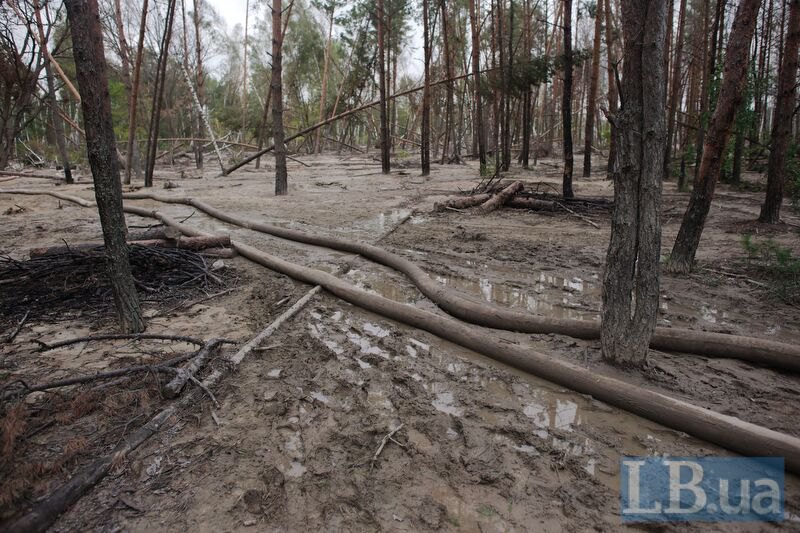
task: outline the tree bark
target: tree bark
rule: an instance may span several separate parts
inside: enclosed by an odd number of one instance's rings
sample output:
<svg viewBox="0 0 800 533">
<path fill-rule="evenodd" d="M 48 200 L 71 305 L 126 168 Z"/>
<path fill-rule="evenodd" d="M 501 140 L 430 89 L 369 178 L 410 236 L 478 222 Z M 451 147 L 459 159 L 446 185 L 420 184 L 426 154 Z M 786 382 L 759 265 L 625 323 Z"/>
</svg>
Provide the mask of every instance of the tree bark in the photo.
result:
<svg viewBox="0 0 800 533">
<path fill-rule="evenodd" d="M 430 75 L 431 50 L 429 18 L 429 0 L 423 0 L 423 32 L 424 50 L 424 83 L 422 101 L 421 136 L 421 176 L 427 176 L 430 174 L 430 116 L 431 98 Z"/>
<path fill-rule="evenodd" d="M 469 0 L 472 54 L 473 89 L 475 110 L 473 126 L 476 130 L 476 135 L 481 176 L 485 172 L 487 163 L 486 156 L 486 152 L 487 136 L 481 91 L 480 68 L 480 0 Z"/>
<path fill-rule="evenodd" d="M 614 60 L 613 51 L 614 46 L 613 15 L 611 8 L 610 0 L 605 0 L 605 16 L 606 22 L 605 27 L 608 70 L 607 74 L 609 90 L 608 95 L 609 111 L 612 116 L 616 114 L 618 109 L 618 89 L 615 76 L 616 68 Z M 607 169 L 607 179 L 611 180 L 616 167 L 617 141 L 616 129 L 612 121 L 610 124 L 610 138 L 609 153 Z"/>
<path fill-rule="evenodd" d="M 137 333 L 143 331 L 145 327 L 130 267 L 126 239 L 126 225 L 123 213 L 119 163 L 112 120 L 102 32 L 98 10 L 97 0 L 65 0 L 73 43 L 73 52 L 85 127 L 88 157 L 94 180 L 95 194 L 106 248 L 107 266 L 120 327 L 124 333 Z"/>
<path fill-rule="evenodd" d="M 667 69 L 665 60 L 667 6 L 663 0 L 622 0 L 622 13 L 624 40 L 624 72 L 621 91 L 622 105 L 617 120 L 619 170 L 615 174 L 614 210 L 612 217 L 612 227 L 603 282 L 601 337 L 603 357 L 615 363 L 627 366 L 641 366 L 646 360 L 650 341 L 656 326 L 659 297 L 659 270 L 661 231 L 660 210 L 664 166 L 666 126 L 665 114 Z"/>
<path fill-rule="evenodd" d="M 283 37 L 281 21 L 282 9 L 281 0 L 273 0 L 272 7 L 272 69 L 271 82 L 272 96 L 273 137 L 275 149 L 275 196 L 286 195 L 288 192 L 288 184 L 287 157 L 284 136 L 283 111 L 282 82 L 282 51 Z"/>
<path fill-rule="evenodd" d="M 787 177 L 786 172 L 787 155 L 791 137 L 792 120 L 796 103 L 797 87 L 796 80 L 798 69 L 798 48 L 800 44 L 800 0 L 790 0 L 790 8 L 788 32 L 779 73 L 779 84 L 776 105 L 774 111 L 767 175 L 767 191 L 758 221 L 773 224 L 779 223 L 784 188 Z"/>
<path fill-rule="evenodd" d="M 675 126 L 678 109 L 680 103 L 679 99 L 682 87 L 681 80 L 681 71 L 683 59 L 684 38 L 685 32 L 687 0 L 680 0 L 678 30 L 677 38 L 675 42 L 675 58 L 673 64 L 671 82 L 671 91 L 669 97 L 668 115 L 667 146 L 665 161 L 665 177 L 669 177 L 669 172 L 674 144 L 674 138 Z"/>
<path fill-rule="evenodd" d="M 601 0 L 596 3 L 594 35 L 592 67 L 589 92 L 586 109 L 586 119 L 584 141 L 584 155 L 583 176 L 588 178 L 591 174 L 592 144 L 594 136 L 595 112 L 599 81 L 600 54 L 603 12 L 603 2 Z"/>
<path fill-rule="evenodd" d="M 573 68 L 572 41 L 572 30 L 571 26 L 572 16 L 572 0 L 563 0 L 563 43 L 564 65 L 562 101 L 562 130 L 564 167 L 563 172 L 562 193 L 565 198 L 572 198 L 574 194 L 572 184 L 574 159 L 573 155 L 572 116 Z"/>
<path fill-rule="evenodd" d="M 389 174 L 391 169 L 390 154 L 390 143 L 388 123 L 388 119 L 386 77 L 384 25 L 385 21 L 384 4 L 384 0 L 377 0 L 376 23 L 378 47 L 378 73 L 379 77 L 380 143 L 382 174 Z"/>
<path fill-rule="evenodd" d="M 724 159 L 724 154 L 736 114 L 744 98 L 750 46 L 761 0 L 742 0 L 737 10 L 725 56 L 724 71 L 716 108 L 710 122 L 703 150 L 703 155 L 687 210 L 685 214 L 667 266 L 672 273 L 687 273 L 691 271 L 713 197 L 715 187 L 720 175 Z"/>
</svg>

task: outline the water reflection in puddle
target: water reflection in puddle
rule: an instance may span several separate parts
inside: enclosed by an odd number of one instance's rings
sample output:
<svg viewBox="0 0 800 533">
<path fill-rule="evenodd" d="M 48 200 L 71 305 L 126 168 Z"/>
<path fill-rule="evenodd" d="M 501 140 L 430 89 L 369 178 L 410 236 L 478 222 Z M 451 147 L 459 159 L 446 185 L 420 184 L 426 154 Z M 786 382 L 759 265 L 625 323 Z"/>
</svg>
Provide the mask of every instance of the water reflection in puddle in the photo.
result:
<svg viewBox="0 0 800 533">
<path fill-rule="evenodd" d="M 372 231 L 383 231 L 391 229 L 391 228 L 402 220 L 408 217 L 413 211 L 409 209 L 392 209 L 387 211 L 379 213 L 376 217 L 371 218 L 364 221 L 356 222 L 355 226 L 358 229 L 364 229 Z"/>
<path fill-rule="evenodd" d="M 479 296 L 485 301 L 511 308 L 522 308 L 534 313 L 560 318 L 587 320 L 595 320 L 598 312 L 576 309 L 579 305 L 572 295 L 582 295 L 594 302 L 600 302 L 600 289 L 580 278 L 567 279 L 542 272 L 531 276 L 526 276 L 522 283 L 533 288 L 521 288 L 493 282 L 487 278 L 470 279 L 465 277 L 439 274 L 434 276 L 437 281 L 445 286 Z"/>
</svg>

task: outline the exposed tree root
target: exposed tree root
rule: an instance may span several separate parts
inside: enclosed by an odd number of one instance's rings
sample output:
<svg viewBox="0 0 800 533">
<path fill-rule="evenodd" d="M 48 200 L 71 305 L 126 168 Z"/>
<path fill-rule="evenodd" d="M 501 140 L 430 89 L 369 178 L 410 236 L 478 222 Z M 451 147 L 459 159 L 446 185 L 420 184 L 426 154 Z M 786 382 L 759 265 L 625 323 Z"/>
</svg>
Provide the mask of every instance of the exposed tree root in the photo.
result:
<svg viewBox="0 0 800 533">
<path fill-rule="evenodd" d="M 232 241 L 232 246 L 243 256 L 263 266 L 301 281 L 321 286 L 336 296 L 350 303 L 393 320 L 425 331 L 496 360 L 583 394 L 590 395 L 604 402 L 658 423 L 745 455 L 754 456 L 783 456 L 789 471 L 800 474 L 800 439 L 726 415 L 721 414 L 635 385 L 602 375 L 571 363 L 553 358 L 535 351 L 504 342 L 463 322 L 406 305 L 361 290 L 327 273 L 284 261 L 243 243 Z M 154 218 L 190 237 L 207 234 L 184 225 L 159 212 L 136 207 L 126 206 L 124 211 L 140 216 Z"/>
<path fill-rule="evenodd" d="M 537 334 L 554 333 L 589 340 L 600 339 L 600 322 L 543 317 L 472 301 L 441 285 L 414 263 L 396 254 L 376 246 L 334 237 L 321 236 L 244 219 L 224 212 L 196 199 L 174 197 L 142 192 L 124 195 L 124 199 L 148 199 L 166 203 L 175 203 L 191 206 L 221 221 L 289 240 L 356 254 L 405 274 L 422 293 L 448 314 L 465 321 L 485 327 Z M 710 357 L 733 358 L 757 364 L 796 372 L 800 372 L 800 346 L 751 337 L 698 331 L 685 328 L 657 327 L 651 342 L 652 349 L 696 354 Z"/>
</svg>

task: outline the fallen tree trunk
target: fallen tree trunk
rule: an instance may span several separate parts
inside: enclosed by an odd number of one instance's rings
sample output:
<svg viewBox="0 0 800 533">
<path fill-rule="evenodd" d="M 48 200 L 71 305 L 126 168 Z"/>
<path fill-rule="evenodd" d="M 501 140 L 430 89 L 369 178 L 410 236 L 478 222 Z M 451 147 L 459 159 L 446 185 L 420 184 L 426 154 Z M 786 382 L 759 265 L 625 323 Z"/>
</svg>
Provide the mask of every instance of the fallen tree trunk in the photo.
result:
<svg viewBox="0 0 800 533">
<path fill-rule="evenodd" d="M 243 256 L 265 267 L 304 282 L 321 286 L 336 296 L 354 305 L 415 328 L 421 329 L 466 348 L 580 393 L 589 395 L 606 403 L 655 422 L 747 456 L 784 456 L 787 471 L 800 474 L 800 439 L 730 416 L 721 414 L 593 371 L 501 340 L 486 332 L 447 316 L 442 316 L 366 292 L 327 273 L 285 261 L 243 243 L 232 241 L 232 246 Z M 182 224 L 159 212 L 138 207 L 124 206 L 125 212 L 148 218 L 154 218 L 186 235 L 193 236 L 204 236 L 208 234 Z"/>
<path fill-rule="evenodd" d="M 434 280 L 423 270 L 408 259 L 373 245 L 333 237 L 321 236 L 240 218 L 224 212 L 196 199 L 165 196 L 153 193 L 132 193 L 123 195 L 124 199 L 149 199 L 166 203 L 175 203 L 193 207 L 221 221 L 289 240 L 356 254 L 405 274 L 425 296 L 446 312 L 459 319 L 485 327 L 537 334 L 554 333 L 589 340 L 600 339 L 600 321 L 572 320 L 538 316 L 485 303 L 478 303 L 463 297 Z M 650 347 L 661 350 L 697 354 L 710 357 L 739 359 L 753 363 L 800 373 L 800 346 L 756 338 L 698 331 L 682 328 L 657 327 Z"/>
<path fill-rule="evenodd" d="M 221 339 L 215 338 L 206 343 L 202 348 L 191 360 L 186 369 L 177 369 L 177 375 L 168 383 L 162 389 L 162 395 L 166 398 L 171 399 L 177 397 L 190 379 L 195 377 L 197 373 L 206 363 L 209 357 L 224 341 Z"/>
<path fill-rule="evenodd" d="M 164 248 L 174 248 L 195 251 L 204 250 L 210 248 L 223 248 L 230 247 L 230 236 L 213 236 L 211 237 L 184 237 L 177 239 L 154 239 L 129 241 L 128 245 Z M 78 243 L 70 245 L 34 248 L 30 250 L 30 257 L 31 259 L 73 252 L 82 252 L 90 250 L 94 250 L 105 247 L 103 242 L 89 242 L 87 243 Z"/>
<path fill-rule="evenodd" d="M 521 182 L 515 181 L 500 192 L 492 197 L 484 203 L 480 205 L 479 209 L 483 214 L 487 214 L 502 206 L 515 195 L 523 190 L 523 186 Z"/>
<path fill-rule="evenodd" d="M 449 317 L 435 314 L 361 290 L 325 272 L 287 262 L 243 243 L 232 241 L 232 245 L 243 256 L 270 269 L 304 282 L 319 285 L 345 301 L 398 322 L 423 330 L 496 360 L 658 423 L 745 455 L 754 456 L 783 456 L 789 471 L 800 473 L 800 439 L 726 415 L 722 414 L 600 374 L 582 367 L 524 348 L 507 343 L 473 327 Z M 206 234 L 181 224 L 158 212 L 134 207 L 125 207 L 126 212 L 154 217 L 188 235 Z"/>
<path fill-rule="evenodd" d="M 459 197 L 453 198 L 444 202 L 438 202 L 434 204 L 434 209 L 437 211 L 443 211 L 449 208 L 452 209 L 463 209 L 476 206 L 484 203 L 491 198 L 491 194 L 485 193 L 476 195 Z"/>
<path fill-rule="evenodd" d="M 557 202 L 527 197 L 515 196 L 507 201 L 505 205 L 512 208 L 536 210 L 537 211 L 557 211 Z"/>
</svg>

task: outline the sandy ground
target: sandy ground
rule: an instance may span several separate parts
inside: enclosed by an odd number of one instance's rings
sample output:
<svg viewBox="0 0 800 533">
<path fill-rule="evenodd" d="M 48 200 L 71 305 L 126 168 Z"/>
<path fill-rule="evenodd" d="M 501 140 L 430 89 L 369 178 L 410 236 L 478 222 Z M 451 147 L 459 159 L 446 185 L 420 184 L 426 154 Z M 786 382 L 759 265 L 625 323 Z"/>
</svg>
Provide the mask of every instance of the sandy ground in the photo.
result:
<svg viewBox="0 0 800 533">
<path fill-rule="evenodd" d="M 619 456 L 728 454 L 721 449 L 504 366 L 421 331 L 383 319 L 322 293 L 264 344 L 214 391 L 219 409 L 205 395 L 135 453 L 58 521 L 55 531 L 230 531 L 244 529 L 275 531 L 324 530 L 371 531 L 613 531 L 619 529 Z M 227 178 L 216 178 L 211 167 L 202 180 L 195 170 L 163 167 L 156 176 L 158 190 L 168 181 L 178 187 L 163 193 L 196 197 L 241 216 L 319 233 L 377 243 L 420 264 L 442 283 L 476 300 L 561 317 L 592 319 L 600 306 L 600 279 L 609 233 L 608 216 L 590 215 L 599 229 L 567 213 L 543 214 L 505 209 L 487 216 L 457 212 L 433 213 L 434 202 L 477 184 L 474 165 L 436 167 L 428 180 L 411 167 L 384 177 L 371 157 L 304 157 L 309 168 L 290 162 L 290 195 L 275 199 L 269 159 L 266 170 L 245 169 Z M 798 218 L 786 208 L 787 225 L 775 231 L 754 224 L 762 195 L 720 187 L 698 257 L 702 267 L 689 277 L 663 276 L 660 324 L 800 342 L 800 310 L 771 298 L 752 280 L 729 276 L 743 257 L 742 233 L 767 233 L 799 253 Z M 797 436 L 800 378 L 727 360 L 652 351 L 650 369 L 628 373 L 602 363 L 598 344 L 554 335 L 487 333 L 686 400 Z M 137 427 L 164 402 L 144 379 L 125 389 L 127 396 L 109 405 L 108 392 L 90 398 L 104 406 L 47 425 L 34 423 L 14 461 L 63 456 L 77 436 L 87 440 L 60 467 L 39 476 L 23 498 L 0 507 L 5 518 L 60 482 Z M 157 304 L 147 306 L 149 331 L 247 340 L 304 294 L 310 287 L 237 258 L 224 260 L 242 279 L 235 291 L 166 315 Z M 113 317 L 100 321 L 70 315 L 58 323 L 27 322 L 13 344 L 0 346 L 0 384 L 19 377 L 33 381 L 157 360 L 189 347 L 158 344 L 91 343 L 39 354 L 34 343 L 114 330 Z M 389 298 L 430 310 L 437 310 L 401 275 L 350 255 L 284 241 L 224 224 L 186 207 L 142 201 L 130 203 L 155 208 L 207 231 L 223 233 L 289 260 L 328 271 L 348 265 L 346 280 Z M 20 259 L 34 246 L 99 239 L 100 229 L 93 211 L 46 197 L 0 195 L 0 252 Z M 778 525 L 658 526 L 657 530 L 752 530 L 800 528 L 800 479 L 787 475 L 787 521 Z M 688 196 L 665 185 L 663 252 L 669 253 Z M 553 160 L 531 170 L 511 172 L 531 189 L 557 185 L 561 175 Z M 43 415 L 70 400 L 41 393 L 27 398 L 28 415 L 46 421 Z M 578 196 L 611 196 L 611 184 L 600 177 L 575 182 Z M 55 187 L 46 180 L 17 179 L 0 187 Z M 85 180 L 58 190 L 91 198 L 91 184 Z M 374 460 L 384 436 L 402 426 Z M 151 223 L 131 216 L 128 224 L 145 226 Z"/>
</svg>

